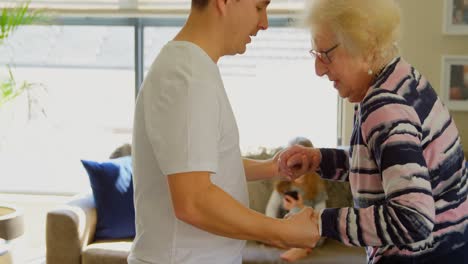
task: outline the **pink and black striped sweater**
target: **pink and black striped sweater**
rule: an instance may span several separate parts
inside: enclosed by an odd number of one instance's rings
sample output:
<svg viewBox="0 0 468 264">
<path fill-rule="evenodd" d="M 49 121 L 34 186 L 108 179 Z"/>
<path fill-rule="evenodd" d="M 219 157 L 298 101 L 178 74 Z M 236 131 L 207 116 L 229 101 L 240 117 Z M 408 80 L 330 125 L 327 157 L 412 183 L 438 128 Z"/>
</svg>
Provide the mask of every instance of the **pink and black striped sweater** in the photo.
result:
<svg viewBox="0 0 468 264">
<path fill-rule="evenodd" d="M 369 263 L 431 263 L 431 258 L 447 255 L 446 263 L 450 263 L 450 252 L 464 247 L 468 240 L 467 170 L 458 131 L 455 124 L 448 111 L 427 80 L 409 64 L 400 58 L 395 58 L 379 75 L 361 103 L 356 106 L 354 130 L 352 136 L 349 150 L 321 149 L 322 161 L 320 172 L 325 179 L 350 182 L 354 200 L 354 208 L 341 208 L 325 209 L 321 214 L 323 236 L 333 238 L 352 246 L 365 246 Z"/>
</svg>

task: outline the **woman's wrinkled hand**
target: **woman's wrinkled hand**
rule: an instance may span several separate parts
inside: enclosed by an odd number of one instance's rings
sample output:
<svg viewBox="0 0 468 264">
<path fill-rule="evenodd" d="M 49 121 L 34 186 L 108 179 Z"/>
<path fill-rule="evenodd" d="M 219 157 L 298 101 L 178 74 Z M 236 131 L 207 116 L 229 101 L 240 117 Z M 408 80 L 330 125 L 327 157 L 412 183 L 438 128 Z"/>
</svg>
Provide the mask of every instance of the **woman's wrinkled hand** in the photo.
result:
<svg viewBox="0 0 468 264">
<path fill-rule="evenodd" d="M 280 152 L 277 158 L 277 163 L 279 174 L 288 178 L 292 180 L 305 174 L 316 172 L 320 166 L 321 158 L 320 150 L 318 149 L 305 147 L 298 145 L 293 145 Z"/>
</svg>

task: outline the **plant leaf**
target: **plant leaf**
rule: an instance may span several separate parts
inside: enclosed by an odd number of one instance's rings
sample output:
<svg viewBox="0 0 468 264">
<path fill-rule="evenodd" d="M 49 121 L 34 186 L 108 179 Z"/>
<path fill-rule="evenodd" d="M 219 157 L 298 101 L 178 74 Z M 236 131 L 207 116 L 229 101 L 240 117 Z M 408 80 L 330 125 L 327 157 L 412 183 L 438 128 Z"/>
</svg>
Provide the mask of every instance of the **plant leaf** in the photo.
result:
<svg viewBox="0 0 468 264">
<path fill-rule="evenodd" d="M 0 45 L 4 39 L 8 38 L 10 34 L 16 30 L 20 25 L 25 25 L 30 24 L 41 21 L 46 19 L 42 15 L 42 10 L 29 11 L 30 0 L 24 1 L 13 8 L 3 8 L 1 13 L 0 24 Z"/>
</svg>

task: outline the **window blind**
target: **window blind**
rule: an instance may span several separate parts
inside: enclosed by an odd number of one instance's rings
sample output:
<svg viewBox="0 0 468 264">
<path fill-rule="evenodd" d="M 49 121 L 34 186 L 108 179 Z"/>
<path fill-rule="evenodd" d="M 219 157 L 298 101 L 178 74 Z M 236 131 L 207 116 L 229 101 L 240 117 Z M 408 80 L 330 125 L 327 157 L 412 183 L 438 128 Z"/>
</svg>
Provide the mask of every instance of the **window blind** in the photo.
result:
<svg viewBox="0 0 468 264">
<path fill-rule="evenodd" d="M 189 12 L 191 0 L 32 0 L 29 6 L 33 9 L 45 9 L 56 12 L 60 14 L 87 13 L 93 14 L 93 13 L 121 15 L 126 15 L 130 14 L 134 15 L 145 14 L 170 13 L 185 13 Z M 284 13 L 297 12 L 303 9 L 305 0 L 272 0 L 269 9 L 271 13 Z M 0 8 L 9 8 L 24 2 L 24 0 L 0 0 Z"/>
</svg>

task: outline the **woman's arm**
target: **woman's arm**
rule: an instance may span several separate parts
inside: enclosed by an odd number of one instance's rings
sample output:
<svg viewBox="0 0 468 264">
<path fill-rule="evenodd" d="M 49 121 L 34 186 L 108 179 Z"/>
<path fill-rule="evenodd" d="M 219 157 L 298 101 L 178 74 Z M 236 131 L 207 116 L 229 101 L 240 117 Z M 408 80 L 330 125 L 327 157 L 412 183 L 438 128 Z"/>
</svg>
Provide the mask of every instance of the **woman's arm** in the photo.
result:
<svg viewBox="0 0 468 264">
<path fill-rule="evenodd" d="M 329 149 L 322 148 L 320 151 L 322 158 L 320 165 L 320 170 L 319 172 L 322 178 L 329 180 L 344 181 L 349 181 L 349 151 L 346 149 Z"/>
<path fill-rule="evenodd" d="M 407 104 L 402 97 L 390 93 L 385 96 L 391 103 L 380 101 L 378 107 L 374 106 L 371 111 L 363 108 L 363 118 L 361 125 L 361 130 L 364 141 L 361 146 L 366 148 L 373 158 L 380 174 L 358 174 L 361 180 L 365 177 L 370 181 L 372 176 L 378 177 L 382 189 L 382 197 L 379 203 L 370 200 L 363 195 L 353 198 L 369 202 L 373 206 L 357 209 L 353 208 L 325 209 L 321 215 L 322 229 L 322 235 L 336 239 L 348 245 L 363 246 L 408 245 L 426 239 L 432 232 L 435 220 L 435 208 L 429 174 L 421 145 L 422 131 L 419 118 L 413 108 Z M 356 159 L 365 159 L 357 154 Z M 363 190 L 356 190 L 358 195 Z"/>
<path fill-rule="evenodd" d="M 319 172 L 324 179 L 342 181 L 348 181 L 349 163 L 349 155 L 347 149 L 327 149 L 323 148 L 321 149 L 294 145 L 281 152 L 278 158 L 278 168 L 280 173 L 287 176 L 292 179 L 299 177 L 305 174 Z"/>
</svg>

